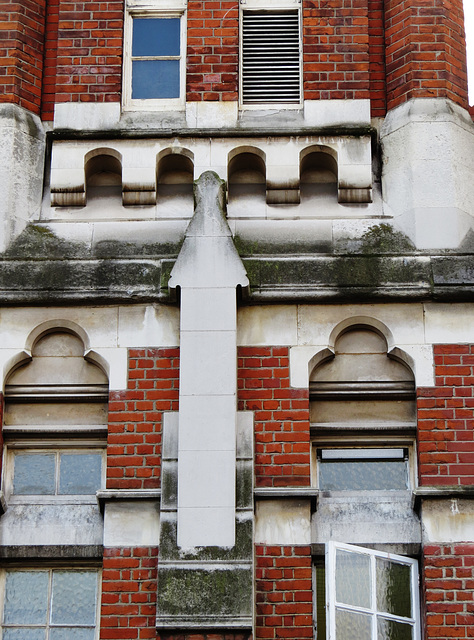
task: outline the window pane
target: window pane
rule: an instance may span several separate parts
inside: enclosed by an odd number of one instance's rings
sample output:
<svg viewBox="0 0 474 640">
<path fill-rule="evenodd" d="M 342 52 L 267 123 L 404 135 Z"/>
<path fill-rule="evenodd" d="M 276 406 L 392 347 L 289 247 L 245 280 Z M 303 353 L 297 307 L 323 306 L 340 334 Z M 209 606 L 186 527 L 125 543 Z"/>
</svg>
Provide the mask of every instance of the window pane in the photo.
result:
<svg viewBox="0 0 474 640">
<path fill-rule="evenodd" d="M 179 61 L 175 60 L 135 60 L 132 64 L 132 99 L 166 99 L 179 98 Z"/>
<path fill-rule="evenodd" d="M 52 601 L 51 623 L 56 624 L 72 624 L 95 625 L 96 601 L 97 573 L 90 571 L 53 571 L 53 578 Z"/>
<path fill-rule="evenodd" d="M 59 494 L 92 495 L 101 487 L 101 461 L 102 459 L 100 454 L 60 454 L 60 477 Z"/>
<path fill-rule="evenodd" d="M 52 628 L 50 631 L 50 640 L 94 640 L 95 636 L 95 630 L 88 628 L 60 627 L 62 628 Z"/>
<path fill-rule="evenodd" d="M 180 18 L 133 18 L 132 56 L 180 56 Z"/>
<path fill-rule="evenodd" d="M 413 640 L 413 627 L 408 624 L 382 618 L 378 618 L 377 623 L 377 640 Z"/>
<path fill-rule="evenodd" d="M 376 558 L 376 578 L 377 610 L 400 616 L 411 617 L 412 613 L 411 608 L 411 595 L 410 566 L 392 562 L 381 558 Z"/>
<path fill-rule="evenodd" d="M 371 631 L 371 616 L 354 612 L 337 609 L 336 612 L 336 636 L 337 640 L 372 640 Z"/>
<path fill-rule="evenodd" d="M 7 572 L 5 588 L 4 619 L 3 617 L 4 624 L 46 624 L 47 616 L 49 574 L 43 571 L 26 572 L 19 571 Z"/>
<path fill-rule="evenodd" d="M 22 628 L 4 628 L 2 636 L 3 640 L 45 640 L 46 628 L 30 628 L 24 627 Z"/>
<path fill-rule="evenodd" d="M 403 460 L 396 461 L 337 461 L 319 462 L 319 488 L 326 491 L 347 490 L 407 490 L 407 463 Z"/>
<path fill-rule="evenodd" d="M 16 454 L 14 460 L 14 471 L 13 492 L 17 495 L 54 495 L 55 491 L 55 456 L 52 454 Z"/>
<path fill-rule="evenodd" d="M 359 553 L 349 552 L 337 550 L 336 557 L 336 598 L 337 602 L 368 608 L 371 607 L 370 575 L 370 557 Z"/>
</svg>

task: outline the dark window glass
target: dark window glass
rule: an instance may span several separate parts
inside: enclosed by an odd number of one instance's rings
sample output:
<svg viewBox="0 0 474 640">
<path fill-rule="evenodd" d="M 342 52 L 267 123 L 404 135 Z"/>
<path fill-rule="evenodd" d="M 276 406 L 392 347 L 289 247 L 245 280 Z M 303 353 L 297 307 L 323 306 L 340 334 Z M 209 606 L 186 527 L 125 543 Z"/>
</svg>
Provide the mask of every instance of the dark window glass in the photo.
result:
<svg viewBox="0 0 474 640">
<path fill-rule="evenodd" d="M 180 18 L 133 18 L 133 24 L 132 47 L 132 56 L 137 57 L 180 56 Z"/>
<path fill-rule="evenodd" d="M 135 60 L 132 64 L 132 99 L 164 99 L 179 98 L 179 90 L 180 86 L 179 73 L 179 60 Z"/>
</svg>

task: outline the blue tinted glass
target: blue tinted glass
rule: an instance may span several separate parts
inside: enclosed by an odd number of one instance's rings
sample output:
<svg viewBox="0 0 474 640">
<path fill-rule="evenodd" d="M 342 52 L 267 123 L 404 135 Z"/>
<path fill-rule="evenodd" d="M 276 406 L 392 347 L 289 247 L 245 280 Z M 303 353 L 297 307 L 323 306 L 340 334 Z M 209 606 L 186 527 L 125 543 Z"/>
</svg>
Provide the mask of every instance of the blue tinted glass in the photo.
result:
<svg viewBox="0 0 474 640">
<path fill-rule="evenodd" d="M 60 459 L 60 473 L 59 494 L 78 495 L 82 494 L 87 495 L 93 495 L 100 488 L 101 482 L 101 454 L 61 454 Z"/>
<path fill-rule="evenodd" d="M 21 628 L 4 628 L 2 636 L 3 640 L 44 640 L 46 633 L 46 628 L 33 628 L 23 627 Z"/>
<path fill-rule="evenodd" d="M 132 56 L 180 56 L 180 18 L 134 18 L 133 23 L 132 50 Z"/>
<path fill-rule="evenodd" d="M 95 625 L 97 578 L 97 573 L 92 571 L 53 571 L 53 578 L 51 620 L 52 624 L 71 625 L 81 624 L 88 625 Z"/>
<path fill-rule="evenodd" d="M 132 65 L 132 99 L 164 99 L 179 98 L 179 61 L 169 60 L 154 60 L 152 61 L 133 61 Z"/>
<path fill-rule="evenodd" d="M 47 615 L 49 574 L 45 571 L 12 571 L 7 572 L 5 590 L 4 615 L 3 620 L 4 624 L 46 624 Z"/>
<path fill-rule="evenodd" d="M 54 495 L 55 491 L 55 456 L 52 454 L 16 454 L 14 461 L 14 470 L 13 493 L 17 495 Z"/>
<path fill-rule="evenodd" d="M 95 636 L 95 630 L 92 628 L 87 628 L 61 627 L 59 628 L 51 628 L 49 636 L 50 640 L 94 640 Z"/>
</svg>

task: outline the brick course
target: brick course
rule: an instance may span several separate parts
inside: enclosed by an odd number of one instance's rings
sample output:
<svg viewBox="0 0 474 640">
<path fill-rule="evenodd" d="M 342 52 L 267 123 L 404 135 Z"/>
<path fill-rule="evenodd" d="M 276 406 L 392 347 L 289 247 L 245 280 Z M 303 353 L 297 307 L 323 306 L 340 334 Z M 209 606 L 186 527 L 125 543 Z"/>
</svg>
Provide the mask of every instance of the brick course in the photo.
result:
<svg viewBox="0 0 474 640">
<path fill-rule="evenodd" d="M 161 467 L 162 418 L 163 411 L 176 411 L 178 407 L 179 385 L 179 348 L 150 348 L 148 349 L 130 349 L 129 354 L 129 376 L 128 387 L 126 391 L 111 392 L 109 404 L 109 423 L 107 453 L 107 488 L 120 489 L 135 489 L 156 488 L 160 487 Z"/>
<path fill-rule="evenodd" d="M 43 52 L 45 24 L 46 0 L 24 0 L 15 3 L 11 0 L 0 4 L 0 102 L 9 102 L 25 108 L 36 114 L 40 113 L 43 69 Z"/>
<path fill-rule="evenodd" d="M 156 604 L 158 547 L 128 547 L 126 548 L 105 548 L 103 561 L 100 636 L 101 640 L 130 640 L 156 638 Z"/>
<path fill-rule="evenodd" d="M 447 640 L 469 640 L 474 636 L 474 543 L 462 543 L 424 546 L 423 575 L 426 610 L 426 639 Z"/>
<path fill-rule="evenodd" d="M 239 347 L 238 352 L 238 394 L 240 410 L 254 411 L 255 449 L 255 471 L 256 485 L 261 487 L 304 486 L 310 486 L 310 436 L 309 413 L 309 389 L 294 389 L 290 387 L 289 372 L 289 347 L 275 347 Z"/>
<path fill-rule="evenodd" d="M 464 19 L 462 0 L 386 0 L 385 5 L 387 96 L 389 110 L 413 97 L 446 97 L 467 108 L 467 78 L 465 44 Z"/>
<path fill-rule="evenodd" d="M 186 100 L 191 101 L 230 101 L 238 99 L 238 65 L 239 43 L 239 12 L 238 5 L 233 1 L 199 0 L 189 0 L 187 15 L 187 53 Z"/>
<path fill-rule="evenodd" d="M 310 546 L 296 546 L 256 545 L 255 561 L 256 565 L 256 627 L 255 632 L 256 640 L 284 638 L 300 639 L 313 637 L 312 571 L 311 554 Z"/>
<path fill-rule="evenodd" d="M 124 4 L 123 0 L 108 1 L 104 2 L 71 0 L 60 0 L 58 21 L 57 72 L 56 79 L 55 102 L 119 102 L 121 97 L 122 57 Z"/>
<path fill-rule="evenodd" d="M 418 388 L 418 444 L 420 485 L 474 485 L 474 345 L 452 345 L 434 345 L 435 377 L 435 387 Z"/>
<path fill-rule="evenodd" d="M 368 0 L 303 0 L 303 49 L 304 97 L 311 100 L 326 99 L 358 99 L 369 98 L 369 33 Z"/>
</svg>

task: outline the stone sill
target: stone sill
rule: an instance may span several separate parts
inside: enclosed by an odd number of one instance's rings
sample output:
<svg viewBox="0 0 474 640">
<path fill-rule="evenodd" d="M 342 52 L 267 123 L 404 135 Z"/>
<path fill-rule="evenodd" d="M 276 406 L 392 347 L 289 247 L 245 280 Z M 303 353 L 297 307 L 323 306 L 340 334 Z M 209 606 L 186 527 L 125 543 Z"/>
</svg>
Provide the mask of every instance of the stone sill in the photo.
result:
<svg viewBox="0 0 474 640">
<path fill-rule="evenodd" d="M 144 489 L 140 490 L 130 489 L 106 489 L 97 491 L 96 496 L 99 507 L 102 513 L 104 512 L 105 504 L 108 502 L 116 501 L 143 500 L 154 500 L 161 501 L 161 489 Z"/>
<path fill-rule="evenodd" d="M 413 491 L 413 507 L 415 511 L 419 511 L 422 501 L 429 499 L 451 499 L 455 498 L 466 499 L 474 499 L 474 485 L 463 485 L 465 486 L 455 485 L 457 486 L 419 487 Z"/>
</svg>

